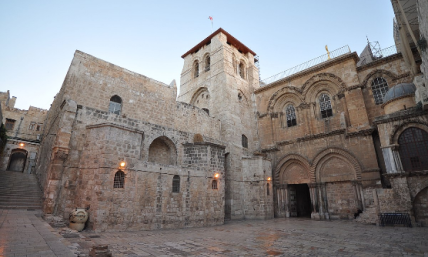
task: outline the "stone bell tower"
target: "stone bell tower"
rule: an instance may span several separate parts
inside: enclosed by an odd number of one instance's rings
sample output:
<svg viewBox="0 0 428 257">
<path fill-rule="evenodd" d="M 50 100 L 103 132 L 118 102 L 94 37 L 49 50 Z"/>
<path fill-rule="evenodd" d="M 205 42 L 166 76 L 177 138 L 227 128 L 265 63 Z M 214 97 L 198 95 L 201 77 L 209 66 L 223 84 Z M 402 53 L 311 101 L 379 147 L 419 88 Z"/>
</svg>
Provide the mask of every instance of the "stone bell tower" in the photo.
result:
<svg viewBox="0 0 428 257">
<path fill-rule="evenodd" d="M 272 185 L 268 179 L 272 177 L 270 162 L 259 155 L 253 155 L 260 150 L 256 119 L 254 95 L 254 90 L 259 87 L 259 75 L 258 70 L 254 63 L 256 54 L 250 49 L 227 32 L 220 28 L 183 55 L 184 63 L 180 83 L 180 93 L 178 97 L 178 101 L 186 102 L 204 110 L 211 116 L 221 120 L 221 128 L 222 140 L 226 148 L 225 219 L 236 219 L 273 218 L 273 210 L 271 189 Z"/>
</svg>

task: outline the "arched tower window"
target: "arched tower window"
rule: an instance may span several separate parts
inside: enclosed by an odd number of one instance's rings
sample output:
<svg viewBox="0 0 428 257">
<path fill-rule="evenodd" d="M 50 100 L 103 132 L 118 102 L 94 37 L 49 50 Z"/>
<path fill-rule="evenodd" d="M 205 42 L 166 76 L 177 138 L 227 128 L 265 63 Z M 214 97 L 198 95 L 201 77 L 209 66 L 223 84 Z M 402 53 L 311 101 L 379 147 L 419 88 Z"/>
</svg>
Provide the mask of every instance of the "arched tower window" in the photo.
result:
<svg viewBox="0 0 428 257">
<path fill-rule="evenodd" d="M 175 193 L 179 193 L 180 191 L 180 177 L 178 175 L 174 175 L 172 183 L 172 192 Z"/>
<path fill-rule="evenodd" d="M 286 109 L 287 127 L 291 127 L 296 125 L 296 119 L 295 108 L 291 104 L 286 107 Z"/>
<path fill-rule="evenodd" d="M 242 145 L 244 148 L 248 148 L 248 140 L 246 136 L 244 135 L 242 135 Z"/>
<path fill-rule="evenodd" d="M 109 111 L 110 113 L 119 114 L 121 113 L 122 100 L 119 96 L 115 95 L 112 98 L 111 96 L 109 107 Z"/>
<path fill-rule="evenodd" d="M 124 188 L 124 181 L 125 175 L 123 171 L 120 170 L 116 172 L 114 178 L 114 188 Z"/>
<path fill-rule="evenodd" d="M 388 90 L 389 88 L 387 83 L 385 79 L 381 77 L 378 77 L 374 79 L 371 86 L 373 95 L 376 105 L 382 104 L 383 102 L 383 98 Z"/>
<path fill-rule="evenodd" d="M 428 133 L 423 130 L 418 128 L 413 127 L 407 129 L 400 135 L 398 140 L 399 146 L 399 152 L 403 167 L 405 171 L 413 171 L 428 170 Z"/>
<path fill-rule="evenodd" d="M 245 79 L 245 68 L 243 63 L 242 61 L 239 65 L 239 74 L 241 78 Z"/>
<path fill-rule="evenodd" d="M 326 118 L 332 116 L 332 109 L 330 97 L 326 94 L 322 94 L 319 99 L 321 116 L 322 118 Z"/>
<path fill-rule="evenodd" d="M 205 72 L 209 71 L 210 69 L 210 57 L 208 54 L 205 59 Z"/>
<path fill-rule="evenodd" d="M 198 61 L 195 61 L 193 66 L 194 72 L 194 78 L 200 77 L 199 76 L 199 65 Z"/>
</svg>

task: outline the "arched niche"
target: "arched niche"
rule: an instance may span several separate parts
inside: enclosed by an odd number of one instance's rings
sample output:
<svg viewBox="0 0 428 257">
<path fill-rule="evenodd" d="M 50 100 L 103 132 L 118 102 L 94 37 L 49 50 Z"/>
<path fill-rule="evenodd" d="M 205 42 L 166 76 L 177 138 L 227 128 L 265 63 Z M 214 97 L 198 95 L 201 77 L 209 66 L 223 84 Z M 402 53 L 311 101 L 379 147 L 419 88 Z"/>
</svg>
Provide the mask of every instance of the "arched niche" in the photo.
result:
<svg viewBox="0 0 428 257">
<path fill-rule="evenodd" d="M 176 165 L 177 163 L 177 152 L 175 144 L 167 137 L 163 136 L 161 136 L 152 141 L 149 148 L 149 152 L 148 161 L 154 163 L 165 165 Z"/>
</svg>

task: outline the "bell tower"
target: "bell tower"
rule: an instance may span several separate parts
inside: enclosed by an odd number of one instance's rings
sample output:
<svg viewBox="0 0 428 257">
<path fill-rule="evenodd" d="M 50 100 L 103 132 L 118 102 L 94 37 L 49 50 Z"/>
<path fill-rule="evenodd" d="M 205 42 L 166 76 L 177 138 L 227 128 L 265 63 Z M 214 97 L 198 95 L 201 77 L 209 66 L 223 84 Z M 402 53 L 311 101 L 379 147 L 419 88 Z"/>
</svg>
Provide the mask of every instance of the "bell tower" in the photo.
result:
<svg viewBox="0 0 428 257">
<path fill-rule="evenodd" d="M 251 204 L 258 205 L 254 199 L 258 199 L 266 204 L 268 196 L 254 196 L 253 192 L 265 193 L 268 191 L 266 182 L 271 175 L 271 169 L 261 168 L 271 164 L 261 157 L 252 154 L 260 149 L 257 128 L 254 94 L 254 90 L 259 87 L 259 74 L 255 63 L 254 52 L 227 32 L 220 28 L 191 49 L 182 56 L 184 63 L 180 83 L 179 101 L 188 103 L 204 110 L 211 116 L 220 120 L 222 125 L 221 136 L 226 149 L 225 219 L 266 218 L 270 215 L 268 210 L 260 210 L 260 205 L 255 209 Z M 252 162 L 260 162 L 259 165 Z"/>
</svg>

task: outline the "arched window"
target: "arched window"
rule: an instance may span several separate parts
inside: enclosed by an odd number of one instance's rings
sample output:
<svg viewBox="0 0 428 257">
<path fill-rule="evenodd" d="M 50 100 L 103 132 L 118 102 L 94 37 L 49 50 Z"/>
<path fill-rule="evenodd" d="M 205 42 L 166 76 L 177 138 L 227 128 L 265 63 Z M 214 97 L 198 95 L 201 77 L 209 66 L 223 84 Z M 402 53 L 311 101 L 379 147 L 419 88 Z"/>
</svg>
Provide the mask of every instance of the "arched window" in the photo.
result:
<svg viewBox="0 0 428 257">
<path fill-rule="evenodd" d="M 120 170 L 116 172 L 114 178 L 114 188 L 124 188 L 124 181 L 125 175 L 123 171 Z"/>
<path fill-rule="evenodd" d="M 205 59 L 205 72 L 209 71 L 210 69 L 210 57 L 208 54 Z"/>
<path fill-rule="evenodd" d="M 172 183 L 172 192 L 175 193 L 179 193 L 180 191 L 180 177 L 178 175 L 174 175 Z"/>
<path fill-rule="evenodd" d="M 388 90 L 389 88 L 387 83 L 385 79 L 381 77 L 378 77 L 374 79 L 371 86 L 373 95 L 376 105 L 382 104 L 383 102 L 383 98 Z"/>
<path fill-rule="evenodd" d="M 218 189 L 218 181 L 217 180 L 213 180 L 212 183 L 212 189 Z"/>
<path fill-rule="evenodd" d="M 241 78 L 245 79 L 245 68 L 243 63 L 241 62 L 239 65 L 239 74 Z"/>
<path fill-rule="evenodd" d="M 326 94 L 322 94 L 319 99 L 321 115 L 322 118 L 326 118 L 332 116 L 332 109 L 330 97 Z"/>
<path fill-rule="evenodd" d="M 242 135 L 242 145 L 244 148 L 248 148 L 248 140 L 246 136 L 244 135 Z"/>
<path fill-rule="evenodd" d="M 112 98 L 111 96 L 109 107 L 109 112 L 112 113 L 116 114 L 120 114 L 121 112 L 122 99 L 119 96 L 115 95 Z"/>
<path fill-rule="evenodd" d="M 291 104 L 286 107 L 286 109 L 287 127 L 291 127 L 296 125 L 296 119 L 295 108 Z"/>
<path fill-rule="evenodd" d="M 235 56 L 233 56 L 232 59 L 232 63 L 234 72 L 232 73 L 237 74 L 237 62 Z"/>
<path fill-rule="evenodd" d="M 403 167 L 405 171 L 413 171 L 428 170 L 428 133 L 418 128 L 413 127 L 407 129 L 400 135 L 398 140 L 399 146 L 399 152 Z"/>
<path fill-rule="evenodd" d="M 194 64 L 193 68 L 194 70 L 194 78 L 200 77 L 199 76 L 199 65 L 198 61 L 195 61 Z"/>
</svg>

